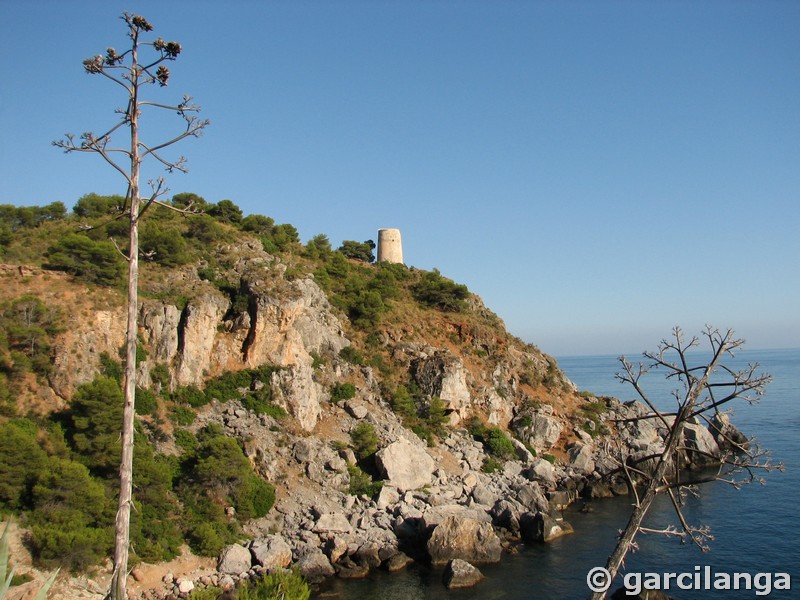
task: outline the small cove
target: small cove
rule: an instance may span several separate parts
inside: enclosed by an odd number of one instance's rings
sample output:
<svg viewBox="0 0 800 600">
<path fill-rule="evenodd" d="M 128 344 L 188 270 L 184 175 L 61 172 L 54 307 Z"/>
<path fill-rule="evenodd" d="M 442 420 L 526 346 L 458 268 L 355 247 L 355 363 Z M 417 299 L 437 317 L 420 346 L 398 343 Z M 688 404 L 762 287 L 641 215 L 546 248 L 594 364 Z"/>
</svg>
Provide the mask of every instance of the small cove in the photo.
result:
<svg viewBox="0 0 800 600">
<path fill-rule="evenodd" d="M 699 497 L 689 497 L 684 511 L 690 523 L 712 527 L 711 553 L 702 553 L 695 547 L 657 535 L 638 536 L 639 550 L 626 559 L 626 572 L 693 572 L 698 565 L 729 573 L 789 572 L 795 590 L 773 591 L 769 598 L 797 598 L 800 587 L 800 522 L 794 500 L 800 480 L 800 350 L 759 350 L 741 352 L 734 361 L 740 367 L 755 360 L 774 378 L 762 402 L 751 407 L 739 402 L 733 420 L 741 429 L 771 451 L 775 461 L 784 463 L 786 471 L 766 474 L 766 485 L 750 484 L 738 490 L 720 481 L 701 486 Z M 562 598 L 586 598 L 589 594 L 585 579 L 590 568 L 603 565 L 615 542 L 616 533 L 626 524 L 632 500 L 625 498 L 592 501 L 590 513 L 579 512 L 580 502 L 565 512 L 565 518 L 575 527 L 575 533 L 550 544 L 523 546 L 517 554 L 505 555 L 499 564 L 480 566 L 487 580 L 471 590 L 447 591 L 441 583 L 442 569 L 418 564 L 396 575 L 378 571 L 365 580 L 350 581 L 332 580 L 314 597 L 350 600 L 447 600 L 528 600 Z M 617 370 L 615 356 L 561 358 L 558 363 L 579 388 L 628 400 L 634 397 L 612 377 Z M 757 598 L 755 590 L 709 591 L 671 592 L 678 599 L 722 597 L 736 599 Z M 678 523 L 671 506 L 666 499 L 661 497 L 649 516 L 647 524 L 654 527 Z M 669 396 L 665 387 L 658 394 Z"/>
</svg>

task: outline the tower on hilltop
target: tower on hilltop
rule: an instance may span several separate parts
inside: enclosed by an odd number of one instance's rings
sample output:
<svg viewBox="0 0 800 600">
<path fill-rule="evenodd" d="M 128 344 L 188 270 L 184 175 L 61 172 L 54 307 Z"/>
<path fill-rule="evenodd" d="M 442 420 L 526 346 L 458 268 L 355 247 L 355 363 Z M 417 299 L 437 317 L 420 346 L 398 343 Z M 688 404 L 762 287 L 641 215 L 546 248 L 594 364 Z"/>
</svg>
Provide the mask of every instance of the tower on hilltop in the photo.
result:
<svg viewBox="0 0 800 600">
<path fill-rule="evenodd" d="M 403 256 L 400 230 L 391 228 L 383 228 L 378 230 L 378 241 L 377 258 L 378 262 L 386 262 L 403 264 Z"/>
</svg>

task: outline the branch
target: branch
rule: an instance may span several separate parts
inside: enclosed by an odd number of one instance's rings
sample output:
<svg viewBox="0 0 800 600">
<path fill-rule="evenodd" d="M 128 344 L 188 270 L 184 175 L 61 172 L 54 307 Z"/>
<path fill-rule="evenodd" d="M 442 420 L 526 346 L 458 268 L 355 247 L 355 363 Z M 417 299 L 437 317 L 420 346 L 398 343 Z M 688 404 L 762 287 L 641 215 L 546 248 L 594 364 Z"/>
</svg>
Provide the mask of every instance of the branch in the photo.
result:
<svg viewBox="0 0 800 600">
<path fill-rule="evenodd" d="M 148 147 L 144 143 L 140 142 L 140 146 L 145 149 L 141 156 L 143 158 L 149 154 L 153 154 L 157 151 L 188 137 L 201 135 L 201 131 L 211 123 L 208 119 L 201 121 L 196 117 L 192 116 L 185 117 L 188 126 L 185 131 L 174 138 L 168 141 L 152 147 Z M 173 168 L 184 171 L 175 164 L 167 169 L 170 170 Z M 164 160 L 159 158 L 160 161 L 165 164 L 174 164 Z"/>
</svg>

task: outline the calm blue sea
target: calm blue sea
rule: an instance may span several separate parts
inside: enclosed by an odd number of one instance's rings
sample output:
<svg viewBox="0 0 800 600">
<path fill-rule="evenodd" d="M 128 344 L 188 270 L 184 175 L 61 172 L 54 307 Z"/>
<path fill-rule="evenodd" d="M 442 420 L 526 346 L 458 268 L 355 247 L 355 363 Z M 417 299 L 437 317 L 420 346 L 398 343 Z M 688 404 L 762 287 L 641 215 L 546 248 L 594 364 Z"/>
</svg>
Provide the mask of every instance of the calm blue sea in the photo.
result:
<svg viewBox="0 0 800 600">
<path fill-rule="evenodd" d="M 690 499 L 684 511 L 689 523 L 710 526 L 714 537 L 709 554 L 700 552 L 696 547 L 657 535 L 639 536 L 639 550 L 626 559 L 627 573 L 695 572 L 697 567 L 710 566 L 715 572 L 738 573 L 790 573 L 792 580 L 792 591 L 773 591 L 767 598 L 800 599 L 800 412 L 800 350 L 742 350 L 729 366 L 743 366 L 755 362 L 774 378 L 758 405 L 734 404 L 733 422 L 749 436 L 755 436 L 760 446 L 771 449 L 773 460 L 785 464 L 785 472 L 767 473 L 765 485 L 751 484 L 738 490 L 722 482 L 702 485 L 699 497 Z M 441 583 L 442 570 L 416 565 L 400 574 L 377 573 L 364 581 L 335 581 L 316 596 L 352 600 L 420 600 L 424 599 L 491 600 L 584 599 L 590 595 L 585 576 L 592 567 L 603 566 L 615 543 L 615 537 L 629 517 L 630 501 L 622 498 L 592 502 L 592 513 L 566 512 L 577 533 L 550 544 L 525 547 L 517 556 L 505 556 L 499 565 L 480 567 L 487 579 L 472 590 L 447 591 Z M 559 365 L 580 389 L 629 401 L 635 393 L 613 378 L 620 366 L 615 356 L 559 357 Z M 753 591 L 670 591 L 671 595 L 682 600 L 718 598 L 737 599 L 766 597 Z M 653 508 L 645 525 L 656 528 L 678 523 L 670 504 L 662 501 Z M 668 406 L 672 385 L 653 373 L 648 388 Z"/>
</svg>

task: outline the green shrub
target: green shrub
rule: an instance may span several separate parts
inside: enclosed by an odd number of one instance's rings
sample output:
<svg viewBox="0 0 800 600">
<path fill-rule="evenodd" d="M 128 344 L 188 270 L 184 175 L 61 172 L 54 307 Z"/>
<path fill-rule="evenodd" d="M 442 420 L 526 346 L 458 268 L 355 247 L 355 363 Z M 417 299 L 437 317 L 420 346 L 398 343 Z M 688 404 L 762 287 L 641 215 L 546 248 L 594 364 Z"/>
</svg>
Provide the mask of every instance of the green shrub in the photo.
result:
<svg viewBox="0 0 800 600">
<path fill-rule="evenodd" d="M 236 536 L 224 522 L 219 522 L 223 517 L 219 516 L 217 520 L 211 522 L 201 519 L 191 525 L 187 533 L 187 540 L 192 550 L 199 555 L 204 556 L 218 556 L 222 549 L 228 544 L 236 540 Z"/>
<path fill-rule="evenodd" d="M 157 220 L 147 219 L 140 227 L 140 247 L 143 253 L 152 257 L 152 260 L 159 264 L 169 267 L 175 267 L 188 263 L 191 258 L 186 240 L 176 225 L 166 226 Z"/>
<path fill-rule="evenodd" d="M 65 271 L 93 283 L 112 286 L 121 283 L 125 267 L 123 259 L 112 242 L 106 241 L 95 241 L 84 235 L 75 233 L 67 233 L 47 250 L 46 254 L 48 261 L 46 266 L 52 269 Z"/>
<path fill-rule="evenodd" d="M 359 460 L 363 460 L 372 455 L 377 451 L 378 443 L 378 437 L 372 424 L 364 422 L 356 426 L 352 431 L 350 435 L 355 455 Z"/>
<path fill-rule="evenodd" d="M 71 400 L 69 414 L 70 427 L 68 432 L 72 447 L 80 455 L 80 460 L 96 474 L 105 477 L 112 476 L 117 473 L 121 449 L 119 433 L 122 421 L 123 393 L 118 382 L 107 377 L 99 376 L 90 383 L 79 386 Z"/>
<path fill-rule="evenodd" d="M 184 453 L 191 454 L 197 449 L 199 443 L 195 435 L 190 431 L 180 428 L 176 428 L 173 433 L 176 446 L 181 449 Z"/>
<path fill-rule="evenodd" d="M 108 217 L 116 212 L 125 205 L 125 197 L 117 195 L 102 196 L 94 193 L 90 193 L 79 198 L 73 208 L 73 213 L 77 216 L 83 218 L 95 218 Z"/>
<path fill-rule="evenodd" d="M 493 458 L 499 460 L 507 460 L 515 457 L 516 453 L 515 448 L 505 431 L 498 427 L 489 427 L 485 425 L 477 418 L 473 418 L 468 425 L 468 430 L 473 437 L 482 442 L 485 450 Z"/>
<path fill-rule="evenodd" d="M 101 374 L 116 381 L 121 382 L 123 377 L 123 369 L 120 361 L 113 359 L 109 353 L 104 351 L 100 355 L 99 360 L 100 358 Z"/>
<path fill-rule="evenodd" d="M 364 358 L 358 350 L 352 346 L 346 346 L 339 351 L 339 357 L 351 364 L 358 365 L 364 365 Z"/>
<path fill-rule="evenodd" d="M 0 304 L 0 369 L 4 366 L 3 354 L 7 353 L 12 365 L 6 365 L 4 370 L 13 375 L 20 375 L 31 370 L 42 375 L 49 373 L 51 366 L 51 347 L 54 336 L 62 331 L 60 312 L 58 308 L 47 306 L 37 295 L 25 294 L 13 300 Z"/>
<path fill-rule="evenodd" d="M 48 565 L 63 565 L 74 571 L 81 571 L 99 562 L 110 550 L 113 540 L 113 528 L 107 515 L 108 502 L 103 485 L 91 478 L 88 470 L 81 464 L 65 459 L 50 459 L 32 489 L 33 510 L 29 517 L 31 528 L 31 546 L 34 557 L 42 563 Z"/>
<path fill-rule="evenodd" d="M 348 258 L 359 260 L 367 263 L 371 263 L 375 261 L 375 257 L 373 251 L 376 246 L 373 240 L 367 240 L 361 243 L 351 240 L 345 240 L 337 251 L 339 252 Z"/>
<path fill-rule="evenodd" d="M 306 600 L 310 598 L 311 590 L 300 573 L 294 570 L 275 571 L 254 582 L 249 582 L 237 590 L 236 600 Z"/>
<path fill-rule="evenodd" d="M 210 402 L 210 398 L 201 390 L 195 386 L 187 386 L 176 389 L 171 396 L 172 400 L 179 404 L 187 404 L 192 407 L 196 408 L 204 406 Z"/>
<path fill-rule="evenodd" d="M 484 472 L 490 474 L 502 470 L 503 466 L 501 462 L 494 458 L 489 456 L 484 458 L 481 469 Z"/>
<path fill-rule="evenodd" d="M 330 399 L 332 403 L 336 404 L 341 401 L 354 398 L 356 393 L 356 387 L 351 383 L 344 383 L 342 384 L 335 384 L 330 391 Z"/>
<path fill-rule="evenodd" d="M 320 368 L 326 364 L 325 359 L 317 353 L 312 351 L 310 355 L 312 359 L 312 369 L 316 370 Z"/>
<path fill-rule="evenodd" d="M 417 406 L 414 398 L 406 386 L 402 385 L 398 385 L 392 396 L 391 402 L 391 406 L 394 412 L 400 415 L 403 420 L 416 419 L 417 415 Z"/>
<path fill-rule="evenodd" d="M 491 455 L 501 459 L 509 459 L 514 458 L 516 454 L 514 446 L 507 434 L 501 429 L 497 427 L 493 427 L 488 429 L 486 436 L 484 441 Z"/>
<path fill-rule="evenodd" d="M 13 421 L 0 424 L 0 510 L 19 510 L 30 506 L 30 496 L 32 488 L 48 461 L 48 457 L 37 440 L 35 424 L 29 421 Z M 31 431 L 31 425 L 35 428 Z"/>
<path fill-rule="evenodd" d="M 348 463 L 348 473 L 350 478 L 348 492 L 351 495 L 358 496 L 365 495 L 369 497 L 374 497 L 379 493 L 383 485 L 383 482 L 375 482 L 369 474 L 356 465 Z"/>
<path fill-rule="evenodd" d="M 235 510 L 237 520 L 263 517 L 274 503 L 275 491 L 271 485 L 258 477 L 253 471 L 249 461 L 235 440 L 224 435 L 218 426 L 207 426 L 197 434 L 198 447 L 192 452 L 186 452 L 183 458 L 177 492 L 186 509 L 187 539 L 194 550 L 205 555 L 216 555 L 222 547 L 236 540 L 240 530 L 237 521 L 229 519 L 223 511 L 223 507 L 232 506 Z"/>
<path fill-rule="evenodd" d="M 196 589 L 191 592 L 188 597 L 189 600 L 217 600 L 223 593 L 222 588 L 214 586 L 201 589 Z"/>
<path fill-rule="evenodd" d="M 446 411 L 446 406 L 443 400 L 437 396 L 431 398 L 427 411 L 426 424 L 433 434 L 440 438 L 444 436 L 446 432 L 445 425 L 449 420 Z"/>
<path fill-rule="evenodd" d="M 156 397 L 152 392 L 146 389 L 137 387 L 135 394 L 135 406 L 137 414 L 146 415 L 155 415 L 158 404 Z"/>
<path fill-rule="evenodd" d="M 448 312 L 462 312 L 465 308 L 465 301 L 469 296 L 468 288 L 464 285 L 455 283 L 451 280 L 443 277 L 439 271 L 435 269 L 431 272 L 426 272 L 417 283 L 411 286 L 412 295 L 419 303 Z"/>
<path fill-rule="evenodd" d="M 180 405 L 176 405 L 170 411 L 171 421 L 176 425 L 185 426 L 191 425 L 195 421 L 196 415 L 195 411 L 186 406 Z"/>
</svg>

